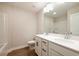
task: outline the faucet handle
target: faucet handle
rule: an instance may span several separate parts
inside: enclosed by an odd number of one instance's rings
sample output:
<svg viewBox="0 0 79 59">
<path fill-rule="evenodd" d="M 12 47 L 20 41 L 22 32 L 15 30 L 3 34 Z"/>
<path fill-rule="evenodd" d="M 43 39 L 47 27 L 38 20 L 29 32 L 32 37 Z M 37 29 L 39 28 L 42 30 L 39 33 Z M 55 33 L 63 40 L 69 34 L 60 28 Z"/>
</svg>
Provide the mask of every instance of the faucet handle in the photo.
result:
<svg viewBox="0 0 79 59">
<path fill-rule="evenodd" d="M 72 34 L 72 32 L 67 33 L 70 34 Z"/>
</svg>

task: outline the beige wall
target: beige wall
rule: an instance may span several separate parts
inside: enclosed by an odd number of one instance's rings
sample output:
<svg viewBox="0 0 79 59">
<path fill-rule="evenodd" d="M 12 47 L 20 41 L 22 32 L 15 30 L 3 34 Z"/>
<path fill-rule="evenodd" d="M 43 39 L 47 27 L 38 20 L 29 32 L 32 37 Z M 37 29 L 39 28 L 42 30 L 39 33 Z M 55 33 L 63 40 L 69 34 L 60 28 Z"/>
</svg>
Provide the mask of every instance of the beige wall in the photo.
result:
<svg viewBox="0 0 79 59">
<path fill-rule="evenodd" d="M 37 21 L 36 14 L 32 13 L 28 11 L 22 10 L 22 9 L 11 6 L 5 6 L 7 7 L 2 7 L 3 9 L 5 20 L 5 30 L 6 32 L 5 33 L 7 37 L 4 39 L 8 41 L 8 47 L 6 48 L 10 49 L 22 46 L 26 45 L 27 47 L 27 41 L 31 40 L 35 37 L 34 36 L 37 32 Z"/>
</svg>

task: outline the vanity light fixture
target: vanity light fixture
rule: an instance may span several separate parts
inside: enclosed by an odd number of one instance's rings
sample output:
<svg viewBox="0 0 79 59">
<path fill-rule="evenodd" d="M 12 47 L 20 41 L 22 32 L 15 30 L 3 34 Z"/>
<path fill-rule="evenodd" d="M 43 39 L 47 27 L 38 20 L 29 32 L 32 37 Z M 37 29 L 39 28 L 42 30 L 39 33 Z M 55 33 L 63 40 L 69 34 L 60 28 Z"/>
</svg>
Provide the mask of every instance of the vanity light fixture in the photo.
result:
<svg viewBox="0 0 79 59">
<path fill-rule="evenodd" d="M 61 4 L 65 2 L 62 1 L 58 1 L 60 2 L 50 3 L 49 3 L 45 6 L 47 7 L 44 7 L 43 11 L 44 13 L 48 13 L 49 11 L 53 11 L 54 7 L 56 4 Z M 56 14 L 56 12 L 52 13 L 55 14 Z"/>
<path fill-rule="evenodd" d="M 53 12 L 53 15 L 57 14 L 55 13 L 57 12 Z"/>
<path fill-rule="evenodd" d="M 44 13 L 46 13 L 53 10 L 54 8 L 54 4 L 51 3 L 47 4 L 47 5 L 44 9 Z"/>
<path fill-rule="evenodd" d="M 43 11 L 44 11 L 44 13 L 50 12 L 49 11 L 49 10 L 46 6 Z"/>
</svg>

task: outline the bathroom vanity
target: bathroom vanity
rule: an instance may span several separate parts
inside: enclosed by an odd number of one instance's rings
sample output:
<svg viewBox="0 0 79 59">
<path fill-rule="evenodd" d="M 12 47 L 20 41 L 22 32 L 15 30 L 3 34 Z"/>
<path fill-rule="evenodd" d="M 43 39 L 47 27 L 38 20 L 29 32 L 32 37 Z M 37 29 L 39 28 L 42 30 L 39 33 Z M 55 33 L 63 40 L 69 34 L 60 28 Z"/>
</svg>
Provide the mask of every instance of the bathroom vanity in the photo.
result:
<svg viewBox="0 0 79 59">
<path fill-rule="evenodd" d="M 62 37 L 57 37 L 56 35 L 56 37 L 52 35 L 49 35 L 39 34 L 37 35 L 36 35 L 35 39 L 36 43 L 35 46 L 35 50 L 39 57 L 40 56 L 79 56 L 79 45 L 78 47 L 79 42 L 75 40 L 76 41 L 69 39 L 64 39 L 62 35 Z"/>
</svg>

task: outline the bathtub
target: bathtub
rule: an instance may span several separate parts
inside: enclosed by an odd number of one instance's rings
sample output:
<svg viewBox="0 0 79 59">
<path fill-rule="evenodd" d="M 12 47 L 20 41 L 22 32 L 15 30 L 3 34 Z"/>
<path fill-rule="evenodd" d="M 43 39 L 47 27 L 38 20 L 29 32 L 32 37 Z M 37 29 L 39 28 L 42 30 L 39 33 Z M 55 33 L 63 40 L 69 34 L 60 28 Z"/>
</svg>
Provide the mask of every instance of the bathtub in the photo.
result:
<svg viewBox="0 0 79 59">
<path fill-rule="evenodd" d="M 0 56 L 5 55 L 4 52 L 6 49 L 7 43 L 0 43 Z"/>
</svg>

